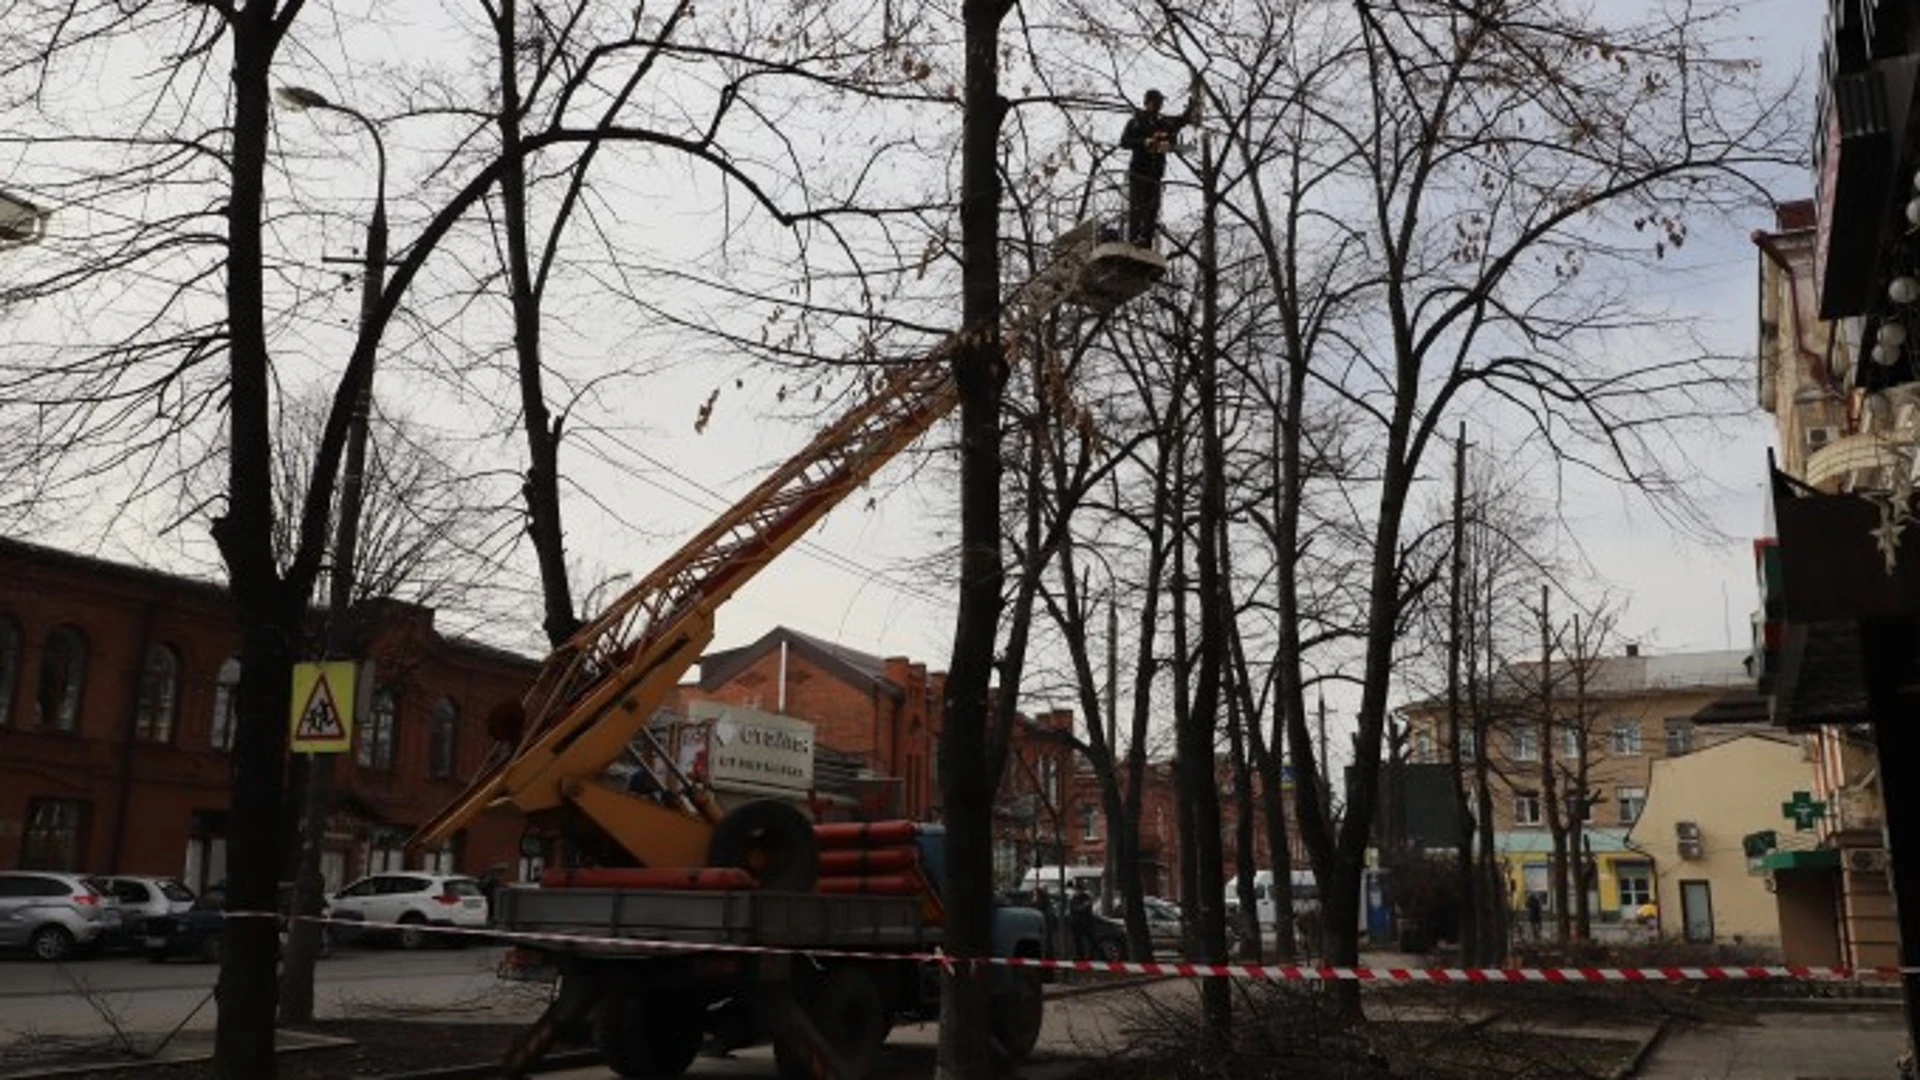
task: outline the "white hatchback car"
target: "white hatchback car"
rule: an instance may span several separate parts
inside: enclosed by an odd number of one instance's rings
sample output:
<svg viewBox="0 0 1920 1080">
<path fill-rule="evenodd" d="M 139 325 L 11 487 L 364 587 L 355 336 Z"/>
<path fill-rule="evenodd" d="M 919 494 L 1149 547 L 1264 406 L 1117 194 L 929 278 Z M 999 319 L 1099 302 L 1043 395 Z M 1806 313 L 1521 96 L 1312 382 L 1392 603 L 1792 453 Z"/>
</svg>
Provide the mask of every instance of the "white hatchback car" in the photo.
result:
<svg viewBox="0 0 1920 1080">
<path fill-rule="evenodd" d="M 352 883 L 329 899 L 334 914 L 390 926 L 369 926 L 369 933 L 393 932 L 402 948 L 417 949 L 435 937 L 454 942 L 461 940 L 460 935 L 436 934 L 425 928 L 435 926 L 477 930 L 485 929 L 489 920 L 488 902 L 477 880 L 467 876 L 406 872 L 391 872 L 369 875 Z"/>
</svg>

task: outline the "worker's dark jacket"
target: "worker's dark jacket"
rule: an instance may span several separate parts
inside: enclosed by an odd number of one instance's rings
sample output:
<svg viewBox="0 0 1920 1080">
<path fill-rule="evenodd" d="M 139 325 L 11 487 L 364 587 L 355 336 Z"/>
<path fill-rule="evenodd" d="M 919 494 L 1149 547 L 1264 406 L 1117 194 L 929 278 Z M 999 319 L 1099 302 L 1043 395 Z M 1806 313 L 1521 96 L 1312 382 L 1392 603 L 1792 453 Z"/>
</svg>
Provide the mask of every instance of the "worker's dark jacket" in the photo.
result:
<svg viewBox="0 0 1920 1080">
<path fill-rule="evenodd" d="M 1154 133 L 1163 133 L 1170 137 L 1188 122 L 1185 116 L 1151 115 L 1142 110 L 1136 111 L 1126 126 L 1120 140 L 1121 147 L 1133 151 L 1129 170 L 1133 175 L 1157 178 L 1164 176 L 1166 153 L 1150 150 L 1147 144 Z"/>
</svg>

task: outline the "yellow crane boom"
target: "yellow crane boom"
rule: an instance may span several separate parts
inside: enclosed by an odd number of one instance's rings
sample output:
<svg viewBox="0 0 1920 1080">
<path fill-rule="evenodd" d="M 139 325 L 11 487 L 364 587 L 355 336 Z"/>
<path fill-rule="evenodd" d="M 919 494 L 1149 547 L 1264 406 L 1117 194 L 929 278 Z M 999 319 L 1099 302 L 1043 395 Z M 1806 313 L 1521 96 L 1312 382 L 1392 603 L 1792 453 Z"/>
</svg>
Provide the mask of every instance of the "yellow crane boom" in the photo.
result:
<svg viewBox="0 0 1920 1080">
<path fill-rule="evenodd" d="M 414 833 L 408 849 L 437 848 L 489 807 L 507 803 L 527 814 L 569 806 L 579 811 L 641 866 L 705 866 L 717 811 L 709 800 L 667 804 L 619 790 L 602 779 L 712 640 L 716 609 L 846 497 L 951 410 L 957 397 L 950 371 L 951 337 L 925 357 L 887 372 L 878 387 L 549 655 L 522 701 L 524 719 L 516 744 L 501 743 L 463 793 Z M 1052 262 L 1007 298 L 1005 329 L 1013 339 L 1063 303 L 1106 312 L 1145 290 L 1165 273 L 1165 259 L 1149 250 L 1102 239 L 1089 222 L 1055 241 Z"/>
</svg>

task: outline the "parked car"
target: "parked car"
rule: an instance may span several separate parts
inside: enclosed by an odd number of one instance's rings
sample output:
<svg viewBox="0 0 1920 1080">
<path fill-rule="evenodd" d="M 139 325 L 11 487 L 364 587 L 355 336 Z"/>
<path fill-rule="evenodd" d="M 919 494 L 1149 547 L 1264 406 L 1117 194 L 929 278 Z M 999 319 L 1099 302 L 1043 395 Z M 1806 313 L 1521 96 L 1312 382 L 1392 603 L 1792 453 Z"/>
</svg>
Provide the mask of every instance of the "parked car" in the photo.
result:
<svg viewBox="0 0 1920 1080">
<path fill-rule="evenodd" d="M 435 934 L 426 927 L 436 926 L 478 931 L 486 929 L 489 918 L 488 903 L 478 881 L 469 876 L 403 872 L 371 874 L 349 885 L 329 899 L 332 909 L 341 917 L 377 924 L 394 924 L 399 928 L 392 933 L 402 948 L 418 949 L 434 938 L 459 942 L 460 935 Z"/>
<path fill-rule="evenodd" d="M 1145 897 L 1143 901 L 1151 944 L 1155 950 L 1167 949 L 1180 950 L 1184 943 L 1184 931 L 1181 911 L 1178 906 L 1171 902 L 1158 897 Z"/>
<path fill-rule="evenodd" d="M 217 885 L 183 911 L 165 916 L 154 916 L 147 920 L 141 936 L 141 949 L 149 960 L 157 963 L 178 957 L 196 958 L 208 962 L 218 962 L 224 945 L 227 918 L 225 890 Z M 344 936 L 336 925 L 324 924 L 320 927 L 319 956 L 324 959 L 331 956 L 335 946 Z M 284 883 L 280 887 L 279 910 L 283 916 L 292 909 L 292 886 Z M 338 915 L 323 903 L 321 914 L 324 919 Z M 283 925 L 279 943 L 284 950 L 287 934 Z"/>
<path fill-rule="evenodd" d="M 1055 893 L 1043 892 L 1048 904 L 1042 908 L 1035 894 L 1024 890 L 1011 890 L 1003 898 L 1003 902 L 1040 909 L 1046 917 L 1052 941 L 1052 955 L 1071 958 L 1074 953 L 1074 943 L 1067 920 L 1067 906 Z M 1110 961 L 1124 961 L 1127 957 L 1127 940 L 1124 922 L 1101 915 L 1096 911 L 1092 916 L 1093 956 L 1088 958 Z"/>
<path fill-rule="evenodd" d="M 58 962 L 95 945 L 103 935 L 118 929 L 122 920 L 118 904 L 112 897 L 103 895 L 82 875 L 54 872 L 0 871 L 0 949 L 25 948 L 36 960 Z"/>
<path fill-rule="evenodd" d="M 121 934 L 132 940 L 144 936 L 144 925 L 148 919 L 179 914 L 191 909 L 196 899 L 195 894 L 177 879 L 168 877 L 129 876 L 114 875 L 88 879 L 98 892 L 117 899 L 122 915 Z"/>
</svg>

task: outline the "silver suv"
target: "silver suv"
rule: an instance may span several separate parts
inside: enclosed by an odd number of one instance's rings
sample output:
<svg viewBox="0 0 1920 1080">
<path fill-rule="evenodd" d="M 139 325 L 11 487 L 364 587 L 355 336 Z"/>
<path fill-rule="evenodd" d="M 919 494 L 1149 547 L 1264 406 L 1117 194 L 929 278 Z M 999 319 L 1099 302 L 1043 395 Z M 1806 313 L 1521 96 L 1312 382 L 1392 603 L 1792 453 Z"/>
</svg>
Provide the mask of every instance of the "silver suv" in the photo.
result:
<svg viewBox="0 0 1920 1080">
<path fill-rule="evenodd" d="M 36 959 L 51 962 L 67 959 L 77 949 L 94 944 L 104 933 L 118 929 L 121 919 L 117 900 L 103 895 L 80 875 L 54 872 L 0 871 L 0 949 L 24 948 Z"/>
<path fill-rule="evenodd" d="M 120 908 L 123 928 L 130 936 L 142 935 L 147 920 L 182 914 L 194 906 L 195 894 L 176 878 L 114 875 L 89 878 L 89 882 L 102 894 L 116 899 Z"/>
</svg>

